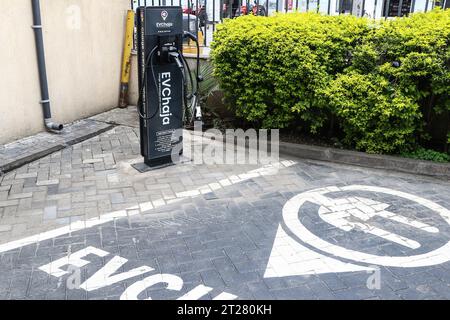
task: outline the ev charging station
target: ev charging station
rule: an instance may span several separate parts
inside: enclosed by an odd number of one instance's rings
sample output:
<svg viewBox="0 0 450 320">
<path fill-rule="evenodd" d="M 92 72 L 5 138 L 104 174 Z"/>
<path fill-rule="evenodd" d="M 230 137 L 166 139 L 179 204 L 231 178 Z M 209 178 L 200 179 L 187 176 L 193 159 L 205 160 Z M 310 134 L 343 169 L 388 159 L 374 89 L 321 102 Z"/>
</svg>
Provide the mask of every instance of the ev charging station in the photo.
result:
<svg viewBox="0 0 450 320">
<path fill-rule="evenodd" d="M 183 55 L 183 39 L 187 37 L 197 43 L 197 49 L 199 46 L 197 37 L 190 33 L 183 30 L 183 13 L 181 7 L 168 6 L 160 7 L 153 6 L 151 7 L 138 7 L 137 12 L 137 34 L 139 93 L 138 111 L 140 119 L 140 131 L 141 153 L 144 158 L 144 166 L 135 166 L 136 170 L 143 171 L 160 168 L 173 164 L 173 154 L 178 152 L 178 156 L 182 156 L 183 150 L 183 137 L 182 130 L 185 122 L 201 121 L 202 116 L 197 97 L 199 83 L 202 79 L 199 73 L 199 50 L 197 50 L 197 65 L 195 86 L 189 65 Z M 191 93 L 188 93 L 188 78 L 190 82 Z"/>
</svg>

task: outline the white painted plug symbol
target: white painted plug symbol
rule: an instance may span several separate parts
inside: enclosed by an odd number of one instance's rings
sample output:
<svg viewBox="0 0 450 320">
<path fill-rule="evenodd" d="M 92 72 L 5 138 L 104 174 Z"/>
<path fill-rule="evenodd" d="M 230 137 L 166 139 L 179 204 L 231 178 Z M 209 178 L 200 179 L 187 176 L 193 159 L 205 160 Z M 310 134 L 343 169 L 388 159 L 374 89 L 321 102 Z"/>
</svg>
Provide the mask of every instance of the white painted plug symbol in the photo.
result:
<svg viewBox="0 0 450 320">
<path fill-rule="evenodd" d="M 422 246 L 418 242 L 392 232 L 376 227 L 370 225 L 369 220 L 376 216 L 387 219 L 418 229 L 431 233 L 438 233 L 439 229 L 422 222 L 385 210 L 391 205 L 360 197 L 354 197 L 339 199 L 333 199 L 320 195 L 316 195 L 314 203 L 321 205 L 318 214 L 326 222 L 342 230 L 346 231 L 357 230 L 374 235 L 412 249 L 416 249 Z"/>
</svg>

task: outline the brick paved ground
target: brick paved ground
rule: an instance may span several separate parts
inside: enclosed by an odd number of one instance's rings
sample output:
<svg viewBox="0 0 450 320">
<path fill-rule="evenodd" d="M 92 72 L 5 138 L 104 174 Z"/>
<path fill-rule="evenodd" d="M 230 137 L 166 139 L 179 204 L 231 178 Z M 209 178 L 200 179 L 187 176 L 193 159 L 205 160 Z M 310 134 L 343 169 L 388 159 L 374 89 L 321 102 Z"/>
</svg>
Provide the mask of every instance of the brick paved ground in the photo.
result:
<svg viewBox="0 0 450 320">
<path fill-rule="evenodd" d="M 63 131 L 56 134 L 47 132 L 43 132 L 33 136 L 29 137 L 4 145 L 0 145 L 0 173 L 12 170 L 21 166 L 24 164 L 65 148 L 66 147 L 87 139 L 93 136 L 97 135 L 97 133 L 109 130 L 113 125 L 100 121 L 95 121 L 91 119 L 84 119 L 67 125 Z"/>
<path fill-rule="evenodd" d="M 252 165 L 237 166 L 184 164 L 142 174 L 132 169 L 131 164 L 140 162 L 138 132 L 133 109 L 127 109 L 101 115 L 95 120 L 121 124 L 95 138 L 57 152 L 0 177 L 0 299 L 110 299 L 129 298 L 176 299 L 188 294 L 190 298 L 291 299 L 450 299 L 450 255 L 437 251 L 450 240 L 449 218 L 450 182 L 417 176 L 295 159 L 282 159 L 278 170 Z M 283 215 L 290 208 L 287 201 L 304 192 L 332 186 L 340 188 L 317 192 L 299 208 L 296 218 L 312 235 L 327 241 L 325 246 L 298 232 Z M 381 261 L 377 264 L 354 255 L 351 259 L 332 249 L 333 245 L 352 251 L 380 257 L 404 258 L 401 263 Z M 346 188 L 353 185 L 389 188 L 393 193 Z M 398 195 L 395 190 L 414 196 L 409 199 Z M 323 205 L 334 212 L 328 217 Z M 436 252 L 429 258 L 422 257 L 429 252 Z M 432 202 L 416 203 L 422 198 Z M 366 285 L 372 278 L 374 287 Z"/>
</svg>

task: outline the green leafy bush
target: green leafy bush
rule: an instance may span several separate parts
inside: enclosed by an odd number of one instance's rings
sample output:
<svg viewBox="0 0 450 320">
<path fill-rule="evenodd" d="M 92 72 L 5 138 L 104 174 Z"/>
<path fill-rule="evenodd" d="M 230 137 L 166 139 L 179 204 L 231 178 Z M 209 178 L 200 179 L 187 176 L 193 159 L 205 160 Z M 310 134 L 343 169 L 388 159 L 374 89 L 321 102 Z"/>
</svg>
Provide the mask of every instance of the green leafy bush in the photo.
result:
<svg viewBox="0 0 450 320">
<path fill-rule="evenodd" d="M 403 156 L 409 158 L 424 160 L 438 162 L 450 162 L 450 155 L 432 150 L 420 147 L 412 152 L 407 152 L 400 154 Z"/>
<path fill-rule="evenodd" d="M 414 141 L 413 135 L 417 125 L 417 121 L 421 116 L 418 105 L 399 90 L 394 90 L 384 78 L 378 75 L 364 75 L 356 73 L 347 73 L 338 76 L 323 92 L 338 117 L 345 134 L 344 141 L 347 145 L 355 146 L 358 150 L 362 150 L 372 153 L 390 153 L 404 149 Z"/>
<path fill-rule="evenodd" d="M 228 103 L 237 115 L 261 127 L 280 128 L 299 125 L 313 134 L 320 134 L 322 128 L 332 128 L 335 136 L 344 136 L 343 141 L 347 146 L 374 153 L 399 153 L 409 149 L 433 136 L 438 136 L 442 144 L 449 144 L 450 124 L 443 123 L 450 115 L 450 10 L 434 10 L 425 14 L 421 13 L 402 18 L 378 22 L 346 15 L 328 16 L 312 13 L 279 14 L 272 17 L 258 17 L 248 16 L 226 21 L 218 27 L 212 47 L 212 54 L 215 72 Z"/>
<path fill-rule="evenodd" d="M 363 45 L 356 48 L 351 70 L 364 74 L 373 74 L 380 75 L 389 81 L 391 87 L 396 91 L 400 91 L 407 99 L 411 99 L 420 105 L 423 116 L 421 126 L 414 132 L 419 143 L 428 139 L 433 135 L 445 145 L 446 129 L 450 131 L 450 126 L 445 127 L 443 120 L 449 119 L 450 105 L 450 10 L 441 10 L 437 9 L 427 13 L 418 13 L 407 17 L 384 22 L 367 35 L 363 41 Z M 436 125 L 444 128 L 437 134 L 435 129 Z"/>
<path fill-rule="evenodd" d="M 330 113 L 327 105 L 315 93 L 320 89 L 326 87 L 334 75 L 345 70 L 349 65 L 349 53 L 360 41 L 369 28 L 366 20 L 350 16 L 331 17 L 312 13 L 281 14 L 270 17 L 260 17 L 248 16 L 226 21 L 218 26 L 212 46 L 216 75 L 227 98 L 237 115 L 249 121 L 253 121 L 263 127 L 286 127 L 299 116 L 312 131 L 316 132 L 327 120 Z"/>
</svg>

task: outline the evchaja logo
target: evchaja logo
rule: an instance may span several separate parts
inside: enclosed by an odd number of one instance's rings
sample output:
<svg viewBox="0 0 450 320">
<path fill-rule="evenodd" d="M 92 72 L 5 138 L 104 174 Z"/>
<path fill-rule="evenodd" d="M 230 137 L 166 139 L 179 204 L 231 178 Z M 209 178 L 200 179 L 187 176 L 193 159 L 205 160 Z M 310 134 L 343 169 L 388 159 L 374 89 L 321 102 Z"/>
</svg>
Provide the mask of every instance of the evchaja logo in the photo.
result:
<svg viewBox="0 0 450 320">
<path fill-rule="evenodd" d="M 164 21 L 166 21 L 166 18 L 167 20 L 169 14 L 167 14 L 169 13 L 165 10 L 161 12 L 161 16 Z"/>
<path fill-rule="evenodd" d="M 170 120 L 172 115 L 170 105 L 172 98 L 171 76 L 171 72 L 161 73 L 162 84 L 161 82 L 161 101 L 160 116 L 162 119 L 162 123 L 165 127 L 165 125 L 170 125 Z"/>
<path fill-rule="evenodd" d="M 173 23 L 168 23 L 165 22 L 161 23 L 156 23 L 156 27 L 159 28 L 168 28 L 173 27 Z"/>
</svg>

